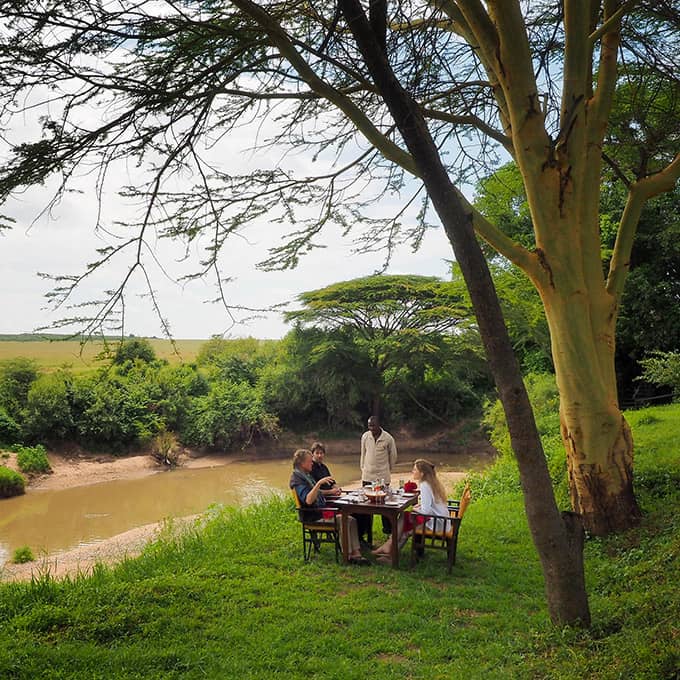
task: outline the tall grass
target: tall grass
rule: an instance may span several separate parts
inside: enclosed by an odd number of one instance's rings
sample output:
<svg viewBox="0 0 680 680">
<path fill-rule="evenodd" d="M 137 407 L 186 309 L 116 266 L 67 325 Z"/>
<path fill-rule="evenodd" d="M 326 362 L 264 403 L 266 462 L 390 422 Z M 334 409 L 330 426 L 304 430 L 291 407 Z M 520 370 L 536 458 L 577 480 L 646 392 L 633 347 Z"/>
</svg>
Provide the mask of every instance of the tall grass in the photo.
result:
<svg viewBox="0 0 680 680">
<path fill-rule="evenodd" d="M 302 561 L 300 532 L 290 500 L 274 497 L 258 506 L 245 509 L 213 508 L 200 522 L 180 536 L 168 535 L 148 547 L 142 556 L 111 569 L 99 567 L 92 576 L 56 582 L 43 574 L 31 583 L 0 586 L 0 678 L 326 678 L 447 679 L 451 678 L 648 679 L 677 678 L 680 667 L 680 600 L 677 587 L 680 561 L 680 485 L 672 470 L 680 470 L 680 406 L 630 414 L 638 441 L 637 458 L 640 470 L 655 470 L 660 459 L 668 468 L 668 481 L 641 484 L 638 492 L 645 515 L 640 527 L 613 538 L 588 541 L 586 548 L 587 579 L 594 622 L 590 631 L 556 629 L 548 622 L 540 570 L 527 528 L 520 493 L 500 490 L 472 503 L 462 524 L 457 563 L 451 576 L 445 574 L 444 554 L 429 555 L 411 571 L 404 556 L 399 572 L 382 566 L 338 566 L 328 545 L 308 565 Z"/>
</svg>

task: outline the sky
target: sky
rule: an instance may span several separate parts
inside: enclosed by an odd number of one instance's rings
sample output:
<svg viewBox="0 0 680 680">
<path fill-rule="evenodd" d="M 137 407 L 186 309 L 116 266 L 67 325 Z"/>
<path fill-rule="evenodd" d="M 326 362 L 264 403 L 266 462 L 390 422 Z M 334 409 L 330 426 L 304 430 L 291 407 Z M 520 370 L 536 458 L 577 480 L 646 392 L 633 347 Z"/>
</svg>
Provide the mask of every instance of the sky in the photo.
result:
<svg viewBox="0 0 680 680">
<path fill-rule="evenodd" d="M 51 196 L 52 185 L 30 189 L 0 208 L 0 212 L 16 219 L 14 228 L 0 236 L 3 266 L 0 272 L 0 288 L 3 299 L 0 329 L 1 334 L 32 332 L 59 319 L 74 316 L 79 310 L 66 305 L 52 311 L 45 296 L 53 287 L 50 281 L 39 277 L 39 272 L 55 275 L 79 273 L 85 264 L 94 260 L 96 249 L 114 241 L 106 234 L 94 230 L 98 206 L 91 177 L 82 177 L 75 183 L 83 193 L 67 193 L 49 214 L 36 218 Z M 229 304 L 261 309 L 279 303 L 293 303 L 300 293 L 339 281 L 372 274 L 382 266 L 383 254 L 355 254 L 352 233 L 344 237 L 330 226 L 320 240 L 326 246 L 303 257 L 295 270 L 267 272 L 255 268 L 269 249 L 279 242 L 282 230 L 293 230 L 291 225 L 278 226 L 263 220 L 245 231 L 242 238 L 234 237 L 221 254 L 223 272 L 234 280 L 225 288 Z M 212 280 L 196 281 L 183 285 L 175 281 L 197 261 L 198 251 L 189 251 L 189 262 L 182 262 L 185 248 L 155 241 L 154 248 L 165 273 L 149 257 L 151 278 L 163 318 L 167 320 L 173 337 L 180 339 L 207 338 L 212 336 L 280 338 L 290 329 L 279 312 L 255 314 L 236 313 L 237 320 L 252 317 L 236 324 L 223 307 L 209 302 L 217 296 Z M 428 230 L 420 249 L 415 254 L 407 243 L 398 248 L 386 273 L 411 273 L 448 278 L 453 254 L 442 228 Z M 136 277 L 126 297 L 125 334 L 163 337 L 163 329 L 140 277 Z M 122 263 L 80 285 L 79 292 L 68 304 L 96 298 L 101 291 L 115 287 L 125 272 Z M 135 211 L 113 192 L 108 192 L 102 207 L 103 221 L 107 225 Z M 384 200 L 392 206 L 377 204 L 376 210 L 394 208 L 401 198 L 397 196 Z"/>
<path fill-rule="evenodd" d="M 69 275 L 81 273 L 87 263 L 97 260 L 96 249 L 118 242 L 110 234 L 122 231 L 115 224 L 140 218 L 139 208 L 117 194 L 117 187 L 141 184 L 140 172 L 132 161 L 111 166 L 107 174 L 108 187 L 100 205 L 95 191 L 96 173 L 79 168 L 67 192 L 49 212 L 43 212 L 58 185 L 55 177 L 42 186 L 31 187 L 0 206 L 0 213 L 17 220 L 12 230 L 0 232 L 2 310 L 0 328 L 2 334 L 29 333 L 63 319 L 82 314 L 82 302 L 101 298 L 102 291 L 116 289 L 127 269 L 122 262 L 102 270 L 80 284 L 75 295 L 55 310 L 46 297 L 54 285 L 38 274 Z M 230 239 L 220 254 L 221 271 L 232 280 L 224 289 L 229 305 L 260 309 L 283 303 L 294 304 L 298 294 L 341 281 L 372 274 L 383 268 L 383 253 L 357 254 L 355 240 L 360 234 L 354 230 L 344 237 L 337 226 L 326 226 L 319 240 L 326 247 L 310 251 L 293 270 L 267 272 L 257 268 L 269 249 L 280 244 L 283 235 L 297 227 L 265 220 L 254 221 L 241 235 Z M 200 240 L 187 251 L 184 245 L 151 239 L 144 259 L 161 315 L 175 339 L 199 339 L 219 335 L 233 337 L 281 338 L 289 329 L 280 312 L 234 314 L 234 318 L 220 305 L 210 303 L 217 295 L 213 280 L 207 279 L 181 284 L 176 281 L 195 269 L 200 257 Z M 286 169 L 301 178 L 329 170 L 335 157 L 321 153 L 313 160 L 306 153 L 284 154 L 280 149 L 253 151 L 256 141 L 276 134 L 269 120 L 255 120 L 250 128 L 242 127 L 219 142 L 201 150 L 205 158 L 225 172 L 239 174 L 255 168 L 272 168 L 284 160 Z M 449 279 L 453 253 L 442 228 L 428 230 L 417 253 L 406 242 L 397 248 L 385 273 L 429 275 Z M 164 329 L 141 274 L 132 280 L 125 298 L 125 334 L 163 337 Z M 41 134 L 40 118 L 46 107 L 35 106 L 42 96 L 51 97 L 36 87 L 27 98 L 25 111 L 11 122 L 0 148 L 0 163 L 8 151 L 7 145 L 39 139 Z M 387 195 L 367 208 L 374 216 L 395 214 L 409 197 L 408 193 Z M 84 127 L 98 125 L 110 112 L 91 109 L 77 112 Z M 407 226 L 414 223 L 419 204 L 413 206 L 402 221 Z M 48 106 L 53 117 L 60 117 L 54 99 Z M 345 148 L 343 162 L 358 150 Z M 187 177 L 181 189 L 186 190 L 195 180 Z M 79 327 L 73 326 L 52 332 L 75 332 Z M 98 213 L 104 229 L 95 230 Z"/>
</svg>

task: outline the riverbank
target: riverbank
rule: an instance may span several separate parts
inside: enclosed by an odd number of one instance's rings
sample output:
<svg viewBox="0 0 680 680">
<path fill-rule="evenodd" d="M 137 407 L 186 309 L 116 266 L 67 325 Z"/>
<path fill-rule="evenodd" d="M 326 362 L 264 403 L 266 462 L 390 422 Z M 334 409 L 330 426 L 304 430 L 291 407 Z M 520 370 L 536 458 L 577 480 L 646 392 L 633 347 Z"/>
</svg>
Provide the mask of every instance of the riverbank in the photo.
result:
<svg viewBox="0 0 680 680">
<path fill-rule="evenodd" d="M 0 568 L 0 581 L 25 581 L 49 572 L 53 578 L 73 577 L 81 573 L 90 573 L 97 562 L 110 565 L 140 554 L 145 545 L 157 538 L 161 532 L 167 531 L 167 522 L 161 521 L 133 528 L 122 533 L 68 550 L 36 555 L 36 561 L 24 564 L 6 564 Z M 119 480 L 138 479 L 168 470 L 149 455 L 141 454 L 119 457 L 71 449 L 47 453 L 53 473 L 33 477 L 29 482 L 27 494 L 37 491 L 52 491 Z M 277 446 L 255 451 L 219 454 L 204 454 L 186 450 L 180 457 L 181 469 L 193 469 L 220 467 L 236 463 L 250 457 L 280 459 L 288 458 L 291 451 L 302 442 L 315 437 L 291 437 L 289 441 L 281 443 Z M 425 452 L 445 448 L 456 448 L 443 433 L 425 438 L 409 437 L 400 432 L 401 459 L 416 458 Z M 325 439 L 328 450 L 337 455 L 353 455 L 357 447 L 356 439 Z M 465 444 L 465 451 L 477 458 L 493 458 L 494 451 L 484 440 Z M 464 476 L 464 472 L 441 472 L 446 487 L 451 488 Z M 172 530 L 180 531 L 197 518 L 196 514 L 173 521 Z M 16 457 L 12 454 L 4 463 L 16 469 Z M 357 479 L 343 486 L 349 487 L 360 484 Z"/>
<path fill-rule="evenodd" d="M 147 453 L 139 452 L 124 456 L 88 452 L 77 447 L 66 447 L 59 451 L 48 451 L 48 458 L 52 470 L 50 474 L 32 476 L 28 480 L 27 490 L 56 490 L 117 480 L 140 478 L 169 469 Z M 462 437 L 455 430 L 440 430 L 424 435 L 416 435 L 405 429 L 395 432 L 401 459 L 427 456 L 427 452 L 465 453 L 473 457 L 494 460 L 495 451 L 488 441 L 479 433 Z M 198 469 L 225 465 L 250 458 L 267 459 L 284 459 L 290 457 L 296 448 L 309 445 L 319 437 L 313 433 L 303 435 L 286 432 L 279 440 L 252 447 L 244 451 L 220 453 L 207 453 L 186 449 L 179 456 L 179 468 Z M 323 438 L 331 460 L 333 455 L 359 455 L 359 437 Z M 8 451 L 9 456 L 2 464 L 17 470 L 16 455 Z"/>
</svg>

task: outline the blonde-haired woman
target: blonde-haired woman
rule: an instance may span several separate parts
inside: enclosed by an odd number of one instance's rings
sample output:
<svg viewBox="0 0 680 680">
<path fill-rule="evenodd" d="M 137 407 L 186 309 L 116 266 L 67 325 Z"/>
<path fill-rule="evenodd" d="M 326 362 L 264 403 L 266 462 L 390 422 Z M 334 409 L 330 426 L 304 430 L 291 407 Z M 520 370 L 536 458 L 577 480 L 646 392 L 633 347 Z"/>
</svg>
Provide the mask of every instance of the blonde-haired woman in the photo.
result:
<svg viewBox="0 0 680 680">
<path fill-rule="evenodd" d="M 412 474 L 412 478 L 419 483 L 420 489 L 420 503 L 415 509 L 416 512 L 426 515 L 438 515 L 448 517 L 449 515 L 446 491 L 442 483 L 437 476 L 436 471 L 435 464 L 425 459 L 417 459 L 414 463 Z M 432 520 L 428 520 L 428 528 L 432 528 Z"/>
<path fill-rule="evenodd" d="M 437 477 L 435 465 L 430 461 L 423 459 L 417 459 L 414 463 L 410 477 L 420 485 L 420 504 L 414 508 L 415 512 L 426 515 L 439 515 L 448 517 L 447 494 L 442 482 Z M 390 563 L 389 556 L 391 552 L 393 538 L 391 537 L 385 543 L 372 553 L 377 556 L 377 561 L 381 563 Z M 403 520 L 399 524 L 400 548 L 408 538 L 408 532 L 403 532 Z M 432 518 L 428 522 L 428 528 L 432 528 Z"/>
</svg>

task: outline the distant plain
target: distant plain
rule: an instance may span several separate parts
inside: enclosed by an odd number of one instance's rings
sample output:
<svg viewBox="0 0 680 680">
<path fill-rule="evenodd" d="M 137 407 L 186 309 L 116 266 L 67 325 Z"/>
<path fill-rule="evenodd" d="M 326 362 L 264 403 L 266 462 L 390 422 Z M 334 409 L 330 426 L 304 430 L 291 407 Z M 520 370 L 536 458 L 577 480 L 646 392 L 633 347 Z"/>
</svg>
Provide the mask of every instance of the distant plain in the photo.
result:
<svg viewBox="0 0 680 680">
<path fill-rule="evenodd" d="M 21 357 L 35 360 L 40 367 L 49 371 L 66 366 L 75 371 L 85 371 L 97 368 L 98 364 L 97 358 L 104 353 L 108 344 L 109 351 L 115 351 L 117 339 L 109 338 L 105 341 L 98 339 L 82 343 L 76 339 L 63 339 L 59 336 L 0 335 L 0 361 Z M 175 340 L 148 338 L 159 359 L 167 359 L 170 363 L 189 362 L 195 360 L 200 347 L 208 341 L 204 339 Z"/>
</svg>

